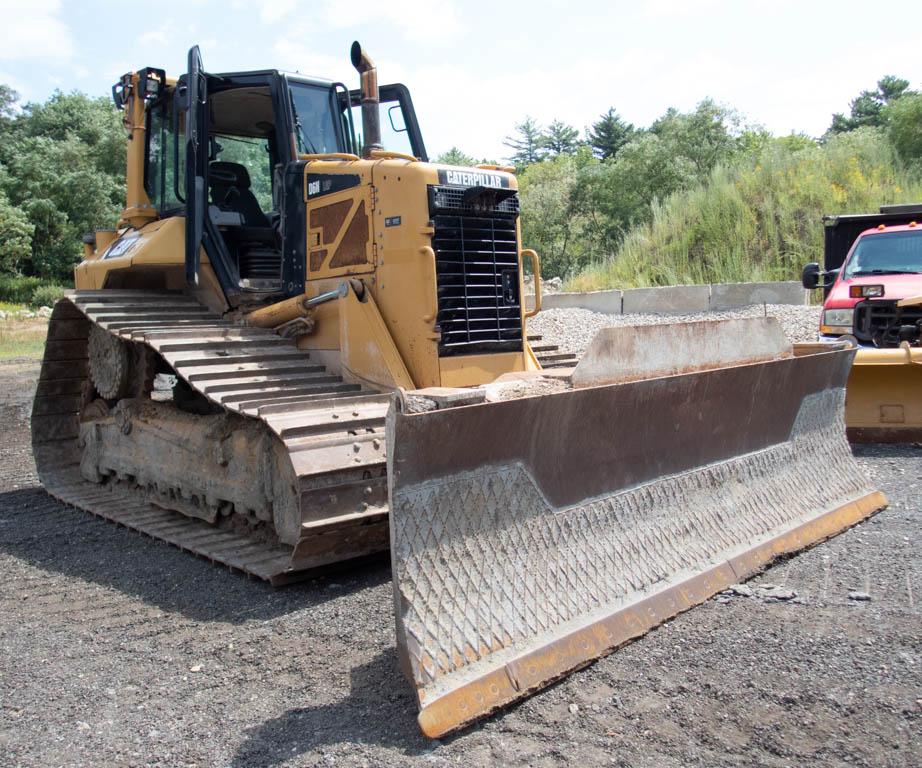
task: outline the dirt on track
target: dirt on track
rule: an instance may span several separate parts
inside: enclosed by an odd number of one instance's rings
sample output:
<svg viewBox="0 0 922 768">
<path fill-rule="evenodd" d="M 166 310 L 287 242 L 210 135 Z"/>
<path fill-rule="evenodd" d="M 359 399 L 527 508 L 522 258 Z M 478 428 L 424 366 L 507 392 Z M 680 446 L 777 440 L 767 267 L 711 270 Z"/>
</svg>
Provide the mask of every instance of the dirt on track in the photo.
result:
<svg viewBox="0 0 922 768">
<path fill-rule="evenodd" d="M 922 762 L 922 562 L 919 550 L 922 510 L 922 446 L 874 446 L 858 449 L 859 460 L 890 498 L 891 507 L 853 530 L 769 569 L 749 586 L 770 583 L 798 593 L 794 600 L 721 595 L 517 706 L 443 741 L 428 741 L 417 730 L 412 693 L 396 665 L 389 571 L 387 562 L 277 590 L 63 505 L 48 497 L 38 485 L 29 447 L 28 411 L 38 367 L 35 363 L 0 363 L 0 766 L 293 766 L 464 765 L 783 766 L 804 765 L 919 766 Z"/>
</svg>

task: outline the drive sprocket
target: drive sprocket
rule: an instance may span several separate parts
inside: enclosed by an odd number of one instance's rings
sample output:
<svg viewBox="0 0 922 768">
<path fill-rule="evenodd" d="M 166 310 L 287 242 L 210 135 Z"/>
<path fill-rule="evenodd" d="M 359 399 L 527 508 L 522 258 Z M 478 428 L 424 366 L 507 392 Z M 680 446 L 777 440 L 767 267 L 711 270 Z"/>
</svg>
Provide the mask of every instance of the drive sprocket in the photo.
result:
<svg viewBox="0 0 922 768">
<path fill-rule="evenodd" d="M 90 377 L 100 396 L 107 400 L 117 400 L 127 395 L 129 387 L 129 375 L 131 364 L 131 351 L 127 343 L 96 325 L 92 325 L 89 334 L 88 345 Z"/>
</svg>

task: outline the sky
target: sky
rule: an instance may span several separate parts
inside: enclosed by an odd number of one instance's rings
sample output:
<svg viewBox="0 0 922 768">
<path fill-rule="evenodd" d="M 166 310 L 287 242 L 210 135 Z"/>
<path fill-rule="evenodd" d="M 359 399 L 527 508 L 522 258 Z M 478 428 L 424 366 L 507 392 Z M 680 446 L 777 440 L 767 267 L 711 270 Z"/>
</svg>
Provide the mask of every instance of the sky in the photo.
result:
<svg viewBox="0 0 922 768">
<path fill-rule="evenodd" d="M 874 18 L 875 4 L 845 0 L 815 3 L 808 0 L 608 0 L 531 0 L 378 0 L 161 0 L 151 3 L 106 2 L 102 0 L 0 0 L 0 82 L 9 84 L 27 101 L 42 101 L 57 89 L 105 96 L 121 74 L 147 66 L 161 67 L 174 77 L 184 72 L 187 48 L 199 43 L 208 72 L 274 68 L 339 80 L 356 87 L 359 79 L 349 62 L 349 45 L 358 38 L 377 64 L 380 83 L 402 82 L 410 88 L 430 157 L 456 146 L 477 158 L 502 159 L 510 153 L 502 142 L 528 114 L 543 125 L 558 118 L 583 130 L 611 106 L 635 126 L 647 126 L 671 106 L 685 112 L 706 97 L 738 110 L 746 121 L 781 135 L 799 131 L 816 137 L 826 130 L 833 112 L 848 110 L 849 101 L 884 75 L 897 74 L 922 87 L 916 3 L 890 0 Z"/>
</svg>

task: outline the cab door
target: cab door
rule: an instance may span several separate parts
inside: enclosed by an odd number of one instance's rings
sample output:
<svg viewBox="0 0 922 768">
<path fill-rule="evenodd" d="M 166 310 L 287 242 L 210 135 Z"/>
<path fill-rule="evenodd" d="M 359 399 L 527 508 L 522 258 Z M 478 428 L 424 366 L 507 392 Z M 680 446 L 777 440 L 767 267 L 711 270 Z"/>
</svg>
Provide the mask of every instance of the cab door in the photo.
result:
<svg viewBox="0 0 922 768">
<path fill-rule="evenodd" d="M 197 288 L 199 284 L 200 258 L 207 208 L 207 179 L 208 165 L 207 142 L 207 83 L 199 47 L 194 45 L 188 52 L 188 69 L 185 80 L 185 168 L 186 172 L 185 187 L 186 206 L 185 259 L 186 283 L 192 288 Z"/>
</svg>

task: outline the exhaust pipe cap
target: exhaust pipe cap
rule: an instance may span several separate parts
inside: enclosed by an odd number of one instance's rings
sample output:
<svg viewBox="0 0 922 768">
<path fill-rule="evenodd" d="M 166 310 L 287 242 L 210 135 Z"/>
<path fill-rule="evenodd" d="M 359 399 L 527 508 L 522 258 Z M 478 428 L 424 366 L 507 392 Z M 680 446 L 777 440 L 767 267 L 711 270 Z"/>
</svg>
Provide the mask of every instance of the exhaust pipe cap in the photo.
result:
<svg viewBox="0 0 922 768">
<path fill-rule="evenodd" d="M 363 52 L 362 47 L 359 41 L 354 41 L 351 47 L 351 62 L 354 68 L 361 71 L 360 66 L 361 67 L 363 56 Z"/>
</svg>

